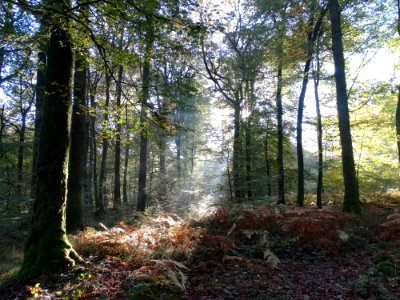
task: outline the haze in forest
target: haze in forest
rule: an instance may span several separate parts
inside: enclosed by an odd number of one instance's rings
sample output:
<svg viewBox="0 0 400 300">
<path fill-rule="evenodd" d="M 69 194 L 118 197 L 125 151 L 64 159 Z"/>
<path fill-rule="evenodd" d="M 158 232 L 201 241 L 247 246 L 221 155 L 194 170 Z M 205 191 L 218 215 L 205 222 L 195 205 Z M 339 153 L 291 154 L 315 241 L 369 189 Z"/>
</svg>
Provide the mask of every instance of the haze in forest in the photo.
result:
<svg viewBox="0 0 400 300">
<path fill-rule="evenodd" d="M 396 200 L 399 186 L 400 144 L 400 106 L 399 69 L 400 4 L 392 1 L 330 0 L 292 1 L 231 0 L 222 2 L 195 0 L 158 1 L 64 1 L 58 0 L 24 1 L 5 0 L 0 5 L 0 211 L 18 233 L 18 278 L 27 279 L 83 265 L 92 250 L 97 258 L 135 266 L 135 272 L 151 261 L 154 273 L 166 275 L 183 293 L 186 279 L 181 263 L 204 266 L 190 256 L 209 242 L 210 248 L 222 255 L 217 262 L 237 261 L 252 269 L 254 260 L 261 258 L 274 270 L 280 260 L 271 249 L 284 252 L 300 241 L 337 254 L 356 230 L 347 233 L 349 224 L 341 220 L 348 217 L 360 226 L 364 217 L 373 211 L 372 205 L 386 205 L 378 217 L 398 216 Z M 396 231 L 381 220 L 367 226 L 382 226 L 390 230 L 369 238 L 375 243 L 383 236 L 391 238 Z M 296 235 L 296 226 L 291 227 L 290 222 L 316 230 L 315 236 Z M 121 233 L 109 248 L 103 249 L 106 233 Z M 138 246 L 149 230 L 153 235 L 145 251 Z M 102 235 L 102 246 L 90 244 L 97 234 Z M 164 230 L 171 242 L 154 238 Z M 235 243 L 243 244 L 244 236 L 249 243 L 241 253 Z M 327 225 L 324 214 L 332 214 L 334 221 Z M 329 228 L 335 233 L 319 231 L 314 227 Z M 158 255 L 167 259 L 160 263 L 153 260 Z M 1 232 L 13 232 L 6 223 Z M 308 216 L 299 221 L 297 211 Z M 132 249 L 139 255 L 125 254 Z M 308 218 L 321 223 L 307 223 Z M 325 235 L 334 240 L 325 241 Z"/>
</svg>

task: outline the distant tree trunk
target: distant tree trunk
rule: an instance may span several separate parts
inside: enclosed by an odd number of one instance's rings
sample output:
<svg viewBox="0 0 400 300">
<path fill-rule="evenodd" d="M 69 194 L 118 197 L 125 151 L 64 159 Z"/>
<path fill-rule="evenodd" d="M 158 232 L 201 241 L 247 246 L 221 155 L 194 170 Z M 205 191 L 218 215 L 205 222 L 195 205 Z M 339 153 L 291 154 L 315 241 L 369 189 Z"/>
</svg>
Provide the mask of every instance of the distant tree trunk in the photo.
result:
<svg viewBox="0 0 400 300">
<path fill-rule="evenodd" d="M 117 88 L 116 103 L 117 113 L 116 135 L 115 144 L 115 148 L 114 171 L 114 209 L 121 205 L 121 184 L 120 175 L 121 153 L 121 135 L 122 131 L 121 120 L 121 105 L 122 87 L 123 67 L 121 64 L 118 71 Z"/>
<path fill-rule="evenodd" d="M 123 201 L 124 203 L 128 203 L 128 199 L 127 180 L 128 171 L 129 155 L 129 145 L 128 141 L 126 141 L 125 150 L 124 164 L 123 183 Z"/>
<path fill-rule="evenodd" d="M 84 189 L 86 204 L 88 208 L 92 209 L 94 208 L 93 197 L 93 160 L 94 156 L 93 149 L 93 145 L 91 129 L 91 117 L 89 117 L 87 122 L 88 130 L 87 128 L 88 138 L 88 152 L 86 162 L 87 160 L 87 170 L 86 179 L 84 185 Z"/>
<path fill-rule="evenodd" d="M 314 92 L 316 104 L 317 124 L 317 130 L 318 152 L 318 168 L 317 191 L 317 207 L 322 209 L 322 204 L 323 182 L 323 148 L 322 139 L 323 135 L 322 126 L 322 121 L 320 109 L 319 90 L 320 70 L 319 51 L 317 47 L 316 56 L 316 69 L 313 73 L 314 83 Z"/>
<path fill-rule="evenodd" d="M 17 158 L 18 158 L 17 165 L 17 194 L 21 196 L 23 193 L 23 169 L 24 159 L 25 145 L 26 123 L 26 119 L 34 100 L 34 97 L 29 101 L 28 105 L 25 109 L 22 104 L 24 99 L 23 90 L 23 86 L 22 77 L 20 77 L 20 94 L 19 98 L 20 103 L 21 125 L 18 131 L 19 139 L 18 153 Z"/>
<path fill-rule="evenodd" d="M 86 78 L 87 68 L 85 54 L 78 54 L 76 56 L 75 65 L 73 99 L 71 134 L 69 157 L 69 168 L 67 200 L 67 232 L 71 233 L 79 230 L 83 230 L 82 204 L 83 200 L 83 177 L 85 169 L 84 150 L 86 147 L 87 142 L 86 125 Z"/>
<path fill-rule="evenodd" d="M 348 105 L 348 101 L 345 72 L 345 64 L 343 52 L 341 22 L 338 0 L 329 0 L 329 6 L 331 22 L 332 38 L 332 47 L 335 66 L 335 74 L 338 112 L 340 136 L 342 151 L 342 160 L 344 183 L 345 193 L 344 195 L 343 210 L 347 212 L 358 213 L 361 211 L 359 196 L 358 185 L 356 176 L 354 159 L 353 154 L 352 140 L 350 126 L 350 119 Z"/>
<path fill-rule="evenodd" d="M 91 141 L 90 132 L 90 119 L 86 111 L 86 115 L 84 128 L 86 137 L 86 141 L 83 149 L 83 161 L 84 165 L 83 182 L 83 193 L 84 205 L 88 208 L 93 209 L 93 201 L 92 188 L 91 190 L 92 184 L 92 172 L 91 167 L 92 153 L 90 153 L 90 145 Z M 88 108 L 88 102 L 86 99 L 86 108 Z"/>
<path fill-rule="evenodd" d="M 162 131 L 163 129 L 162 128 L 160 133 L 159 158 L 159 169 L 160 185 L 158 193 L 158 197 L 165 205 L 166 195 L 166 191 L 167 193 L 166 186 L 167 181 L 166 178 L 167 175 L 166 170 L 166 152 L 165 154 L 166 148 L 166 134 Z"/>
<path fill-rule="evenodd" d="M 233 149 L 232 167 L 233 187 L 234 193 L 236 200 L 241 201 L 243 198 L 241 185 L 240 166 L 240 114 L 241 110 L 240 106 L 240 102 L 237 100 L 234 106 L 234 126 Z"/>
<path fill-rule="evenodd" d="M 270 198 L 272 195 L 270 178 L 271 178 L 270 166 L 269 147 L 269 121 L 267 121 L 266 135 L 265 140 L 265 158 L 266 166 L 267 184 L 267 194 Z"/>
<path fill-rule="evenodd" d="M 298 177 L 297 188 L 298 186 L 297 193 L 297 204 L 302 207 L 304 203 L 304 160 L 303 156 L 302 133 L 303 113 L 304 105 L 304 101 L 307 88 L 309 73 L 310 66 L 312 57 L 310 52 L 305 64 L 303 74 L 303 78 L 302 87 L 299 99 L 298 111 L 297 120 L 297 134 L 296 138 L 297 142 L 297 161 L 298 169 L 297 173 Z"/>
<path fill-rule="evenodd" d="M 181 137 L 182 137 L 180 132 L 179 131 L 175 137 L 176 151 L 176 163 L 177 177 L 180 178 L 181 178 L 182 173 L 181 158 Z"/>
<path fill-rule="evenodd" d="M 159 166 L 161 176 L 165 179 L 166 173 L 166 156 L 165 152 L 166 148 L 165 134 L 163 133 L 162 132 L 160 138 L 161 140 L 160 145 L 159 160 L 160 168 Z"/>
<path fill-rule="evenodd" d="M 17 176 L 17 193 L 18 195 L 22 195 L 23 178 L 23 166 L 24 160 L 25 142 L 26 122 L 26 115 L 23 115 L 21 121 L 21 127 L 19 131 L 19 144 L 18 149 Z"/>
<path fill-rule="evenodd" d="M 324 16 L 326 12 L 326 9 L 324 9 L 321 14 L 314 26 L 314 28 L 308 32 L 307 37 L 307 42 L 308 46 L 307 53 L 307 57 L 304 68 L 303 74 L 303 78 L 301 92 L 299 98 L 298 112 L 297 125 L 297 137 L 296 135 L 297 145 L 298 181 L 297 188 L 298 186 L 297 200 L 297 204 L 302 207 L 304 203 L 304 159 L 303 155 L 302 132 L 303 115 L 304 105 L 304 101 L 307 89 L 308 82 L 309 78 L 309 72 L 314 51 L 315 41 L 320 31 L 322 25 L 322 21 Z M 313 24 L 313 19 L 310 20 L 310 26 L 314 25 Z"/>
<path fill-rule="evenodd" d="M 97 151 L 96 134 L 95 125 L 96 117 L 93 113 L 90 116 L 89 132 L 90 134 L 89 146 L 90 152 L 90 161 L 91 179 L 93 182 L 93 197 L 95 208 L 95 213 L 98 208 L 102 208 L 102 204 L 99 200 L 98 175 L 97 177 Z M 91 87 L 90 94 L 90 106 L 92 110 L 96 111 L 95 92 L 95 88 Z M 99 213 L 101 214 L 101 209 Z M 103 209 L 104 212 L 104 206 Z"/>
<path fill-rule="evenodd" d="M 98 184 L 99 186 L 98 201 L 96 204 L 96 213 L 95 211 L 96 216 L 101 216 L 105 211 L 105 200 L 106 186 L 105 188 L 106 182 L 106 167 L 107 157 L 109 145 L 108 135 L 105 128 L 103 128 L 102 138 L 102 154 L 100 166 L 100 171 Z M 103 116 L 105 127 L 107 127 L 109 118 L 108 110 L 110 99 L 111 74 L 106 74 L 106 98 Z"/>
<path fill-rule="evenodd" d="M 35 126 L 34 135 L 33 149 L 32 160 L 32 169 L 31 192 L 31 196 L 34 197 L 36 193 L 36 183 L 37 177 L 36 173 L 37 169 L 37 161 L 39 150 L 39 141 L 40 131 L 42 116 L 42 106 L 45 100 L 46 71 L 46 52 L 42 49 L 38 53 L 38 62 L 36 78 L 36 86 L 35 91 L 36 95 L 35 100 L 35 119 L 34 128 Z"/>
<path fill-rule="evenodd" d="M 48 79 L 46 87 L 47 98 L 43 106 L 42 124 L 40 135 L 40 150 L 37 163 L 37 189 L 33 209 L 31 224 L 25 246 L 24 258 L 20 272 L 20 276 L 33 276 L 47 272 L 55 272 L 74 265 L 76 260 L 80 260 L 79 256 L 72 247 L 67 238 L 66 231 L 66 186 L 68 167 L 68 156 L 70 125 L 71 89 L 73 58 L 71 38 L 66 30 L 67 20 L 61 25 L 53 23 L 48 53 L 47 78 Z M 66 7 L 65 1 L 53 1 L 51 2 Z"/>
<path fill-rule="evenodd" d="M 398 154 L 399 168 L 400 166 L 400 83 L 397 88 L 398 90 L 397 100 L 396 117 L 396 128 L 397 142 Z"/>
<path fill-rule="evenodd" d="M 398 88 L 398 97 L 396 113 L 396 127 L 397 143 L 398 153 L 399 169 L 400 167 L 400 83 L 397 88 Z M 400 37 L 400 0 L 397 0 L 397 29 L 399 37 Z"/>
<path fill-rule="evenodd" d="M 283 151 L 283 122 L 282 117 L 283 119 L 282 95 L 282 88 L 283 84 L 282 75 L 283 66 L 281 61 L 278 65 L 277 76 L 277 88 L 276 95 L 277 115 L 277 119 L 278 151 L 277 155 L 278 169 L 278 204 L 285 204 L 285 195 L 284 174 Z"/>
<path fill-rule="evenodd" d="M 3 141 L 5 126 L 5 104 L 3 104 L 0 110 L 0 158 L 2 157 L 3 153 Z"/>
<path fill-rule="evenodd" d="M 245 151 L 246 171 L 247 193 L 247 198 L 250 199 L 253 197 L 252 187 L 251 180 L 251 174 L 252 170 L 251 165 L 251 128 L 252 108 L 254 84 L 255 83 L 251 82 L 249 87 L 249 83 L 246 83 L 247 106 L 248 114 L 245 126 Z"/>
<path fill-rule="evenodd" d="M 146 19 L 148 28 L 146 28 L 145 41 L 146 46 L 143 65 L 142 82 L 142 89 L 140 98 L 141 108 L 140 120 L 142 128 L 140 134 L 140 148 L 138 192 L 138 197 L 137 210 L 143 212 L 146 207 L 147 198 L 146 191 L 147 167 L 147 156 L 148 138 L 147 127 L 145 123 L 147 116 L 147 107 L 150 96 L 150 89 L 151 77 L 150 73 L 151 63 L 151 59 L 153 55 L 153 48 L 154 36 L 152 19 L 152 15 L 146 15 Z"/>
</svg>

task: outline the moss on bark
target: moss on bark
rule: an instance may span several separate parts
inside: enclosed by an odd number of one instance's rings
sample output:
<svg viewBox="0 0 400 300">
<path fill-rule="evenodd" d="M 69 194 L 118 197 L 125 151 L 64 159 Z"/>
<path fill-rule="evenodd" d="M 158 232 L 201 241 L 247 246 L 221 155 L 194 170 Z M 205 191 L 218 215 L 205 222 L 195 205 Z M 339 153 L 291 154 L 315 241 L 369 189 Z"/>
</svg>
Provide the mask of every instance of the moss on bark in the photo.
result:
<svg viewBox="0 0 400 300">
<path fill-rule="evenodd" d="M 25 254 L 23 263 L 19 274 L 25 277 L 30 277 L 49 272 L 58 271 L 75 264 L 80 258 L 67 239 L 66 230 L 66 202 L 69 136 L 70 132 L 71 104 L 71 86 L 73 61 L 72 44 L 70 37 L 64 26 L 53 24 L 48 53 L 48 63 L 46 71 L 47 80 L 46 89 L 47 96 L 43 105 L 43 111 L 39 145 L 39 152 L 37 164 L 37 186 L 31 224 L 25 246 Z"/>
</svg>

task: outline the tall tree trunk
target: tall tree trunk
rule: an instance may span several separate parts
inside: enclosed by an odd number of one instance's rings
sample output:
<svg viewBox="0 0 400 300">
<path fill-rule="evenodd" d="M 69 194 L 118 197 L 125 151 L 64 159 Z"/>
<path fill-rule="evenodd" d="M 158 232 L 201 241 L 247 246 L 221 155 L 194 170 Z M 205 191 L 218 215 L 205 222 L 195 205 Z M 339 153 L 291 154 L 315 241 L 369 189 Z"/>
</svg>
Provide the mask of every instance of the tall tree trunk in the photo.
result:
<svg viewBox="0 0 400 300">
<path fill-rule="evenodd" d="M 107 73 L 105 78 L 106 82 L 106 98 L 103 116 L 105 127 L 103 131 L 101 139 L 102 139 L 102 154 L 100 166 L 100 171 L 98 184 L 99 186 L 98 200 L 96 204 L 96 210 L 95 212 L 96 216 L 101 216 L 105 211 L 106 177 L 106 167 L 107 157 L 109 145 L 108 135 L 106 131 L 108 124 L 109 117 L 108 112 L 110 97 L 111 74 Z"/>
<path fill-rule="evenodd" d="M 121 120 L 121 105 L 122 87 L 123 67 L 121 64 L 118 71 L 117 88 L 116 104 L 117 110 L 117 118 L 116 133 L 115 148 L 114 171 L 114 209 L 121 205 L 121 184 L 120 175 L 121 153 L 121 135 L 122 131 Z"/>
<path fill-rule="evenodd" d="M 97 177 L 97 151 L 96 134 L 95 125 L 96 117 L 93 113 L 90 117 L 90 129 L 89 127 L 90 135 L 90 139 L 89 144 L 91 156 L 91 162 L 90 166 L 93 184 L 93 197 L 95 208 L 95 212 L 99 207 L 101 215 L 101 210 L 102 204 L 99 200 L 98 175 Z M 92 86 L 90 93 L 90 106 L 92 110 L 96 111 L 95 92 Z M 104 206 L 103 209 L 104 212 Z"/>
<path fill-rule="evenodd" d="M 87 208 L 92 209 L 93 207 L 92 185 L 92 172 L 91 168 L 92 158 L 92 154 L 90 151 L 90 144 L 92 143 L 90 135 L 90 119 L 87 112 L 86 112 L 84 128 L 85 132 L 86 139 L 83 150 L 83 161 L 84 165 L 83 174 L 83 198 L 84 204 Z M 86 98 L 86 108 L 88 108 L 88 101 Z"/>
<path fill-rule="evenodd" d="M 322 121 L 320 108 L 319 91 L 320 70 L 319 51 L 317 47 L 316 56 L 316 69 L 313 73 L 314 83 L 314 92 L 316 104 L 317 126 L 317 131 L 318 153 L 318 168 L 317 191 L 317 207 L 322 209 L 322 204 L 323 182 L 323 147 L 322 140 L 323 136 L 322 125 Z"/>
<path fill-rule="evenodd" d="M 398 90 L 397 100 L 396 117 L 395 115 L 396 121 L 396 131 L 397 141 L 398 155 L 399 169 L 400 167 L 400 83 L 397 88 Z"/>
<path fill-rule="evenodd" d="M 299 99 L 298 111 L 297 120 L 297 134 L 296 138 L 297 144 L 297 162 L 298 168 L 297 173 L 298 177 L 297 188 L 298 186 L 297 193 L 297 204 L 302 207 L 304 203 L 304 161 L 303 154 L 302 133 L 303 113 L 304 105 L 304 101 L 308 84 L 309 72 L 312 57 L 309 52 L 309 55 L 306 61 L 303 73 L 303 78 L 302 87 Z"/>
<path fill-rule="evenodd" d="M 177 177 L 180 178 L 181 178 L 182 173 L 181 158 L 181 137 L 182 137 L 180 132 L 179 131 L 175 137 L 176 151 L 176 163 Z"/>
<path fill-rule="evenodd" d="M 77 53 L 75 62 L 74 85 L 73 94 L 74 92 L 72 114 L 71 135 L 69 157 L 69 174 L 68 181 L 67 204 L 67 232 L 71 233 L 79 230 L 83 230 L 82 204 L 83 200 L 83 177 L 85 170 L 84 150 L 86 147 L 87 142 L 86 125 L 86 82 L 87 64 L 85 56 L 85 53 L 81 54 Z"/>
<path fill-rule="evenodd" d="M 234 106 L 234 127 L 233 150 L 232 166 L 233 187 L 234 193 L 236 200 L 242 201 L 243 197 L 242 192 L 240 170 L 240 160 L 241 162 L 240 155 L 240 113 L 241 111 L 240 106 L 240 102 L 237 100 Z"/>
<path fill-rule="evenodd" d="M 338 114 L 341 146 L 342 148 L 342 161 L 345 193 L 344 194 L 343 211 L 354 213 L 359 213 L 361 210 L 359 198 L 358 184 L 356 176 L 351 133 L 350 126 L 350 119 L 348 105 L 348 101 L 345 72 L 345 64 L 343 52 L 340 12 L 339 7 L 338 0 L 329 0 L 329 6 L 331 22 L 332 38 L 332 46 L 335 68 L 336 89 L 337 97 Z"/>
<path fill-rule="evenodd" d="M 2 158 L 3 152 L 3 140 L 5 128 L 5 104 L 3 104 L 0 110 L 0 159 Z"/>
<path fill-rule="evenodd" d="M 18 153 L 17 158 L 18 156 L 17 167 L 17 194 L 22 196 L 23 192 L 23 167 L 24 161 L 25 143 L 26 123 L 26 119 L 28 111 L 23 111 L 22 107 L 21 109 L 21 127 L 19 131 L 19 140 Z"/>
<path fill-rule="evenodd" d="M 250 200 L 253 196 L 252 192 L 251 175 L 251 155 L 250 151 L 251 143 L 251 124 L 250 120 L 247 120 L 246 124 L 245 133 L 245 152 L 246 168 L 247 196 Z"/>
<path fill-rule="evenodd" d="M 397 88 L 398 88 L 398 97 L 396 113 L 396 129 L 397 143 L 398 153 L 399 169 L 400 167 L 400 83 Z M 400 0 L 397 0 L 397 28 L 398 34 L 400 37 Z"/>
<path fill-rule="evenodd" d="M 40 149 L 37 166 L 37 189 L 33 209 L 31 224 L 25 246 L 24 259 L 19 273 L 23 276 L 32 276 L 47 272 L 59 271 L 59 270 L 75 264 L 75 260 L 80 260 L 79 256 L 72 247 L 67 238 L 66 231 L 66 201 L 68 161 L 71 96 L 71 87 L 73 58 L 71 38 L 65 28 L 69 24 L 65 20 L 62 25 L 53 23 L 48 53 L 47 80 L 46 90 L 47 98 L 43 107 L 43 115 L 40 136 Z M 66 6 L 65 1 L 51 1 L 58 5 Z"/>
<path fill-rule="evenodd" d="M 146 28 L 145 41 L 146 46 L 143 65 L 142 82 L 142 89 L 140 98 L 141 108 L 140 120 L 142 128 L 140 135 L 140 152 L 139 167 L 138 190 L 138 195 L 137 210 L 143 212 L 146 207 L 147 198 L 146 191 L 147 167 L 147 158 L 148 136 L 146 125 L 147 111 L 147 107 L 150 96 L 150 89 L 151 77 L 150 73 L 151 63 L 151 59 L 153 55 L 153 47 L 154 37 L 152 17 L 151 15 L 146 15 L 146 19 L 148 28 Z"/>
<path fill-rule="evenodd" d="M 309 78 L 309 72 L 314 51 L 315 41 L 319 34 L 323 19 L 325 15 L 327 10 L 324 8 L 319 17 L 312 30 L 309 31 L 307 35 L 307 59 L 305 63 L 303 74 L 303 78 L 301 92 L 299 98 L 298 112 L 297 125 L 297 145 L 298 181 L 297 188 L 298 186 L 297 200 L 297 204 L 302 207 L 304 203 L 304 159 L 303 155 L 302 132 L 304 101 L 305 97 Z M 313 18 L 310 18 L 310 26 L 313 26 Z"/>
<path fill-rule="evenodd" d="M 163 205 L 164 205 L 167 199 L 166 195 L 167 191 L 166 186 L 167 182 L 166 163 L 166 135 L 162 128 L 159 136 L 160 140 L 159 151 L 159 178 L 160 184 L 158 194 L 158 198 L 162 201 Z"/>
<path fill-rule="evenodd" d="M 272 195 L 271 186 L 271 182 L 270 178 L 271 178 L 270 166 L 269 147 L 269 121 L 267 121 L 266 135 L 265 140 L 265 158 L 266 166 L 267 184 L 267 194 L 270 198 Z"/>
<path fill-rule="evenodd" d="M 87 122 L 88 130 L 87 128 L 88 138 L 88 153 L 86 161 L 87 161 L 87 172 L 86 177 L 87 175 L 84 185 L 84 189 L 86 205 L 88 206 L 88 208 L 92 209 L 94 208 L 93 197 L 93 162 L 94 158 L 93 147 L 93 139 L 91 131 L 91 117 L 89 117 Z"/>
<path fill-rule="evenodd" d="M 37 169 L 37 161 L 39 150 L 39 141 L 40 131 L 42 116 L 42 106 L 45 100 L 46 71 L 46 53 L 43 48 L 38 53 L 38 62 L 36 80 L 36 86 L 35 91 L 36 95 L 35 100 L 35 119 L 34 128 L 35 126 L 34 135 L 33 149 L 32 160 L 32 169 L 31 192 L 31 196 L 34 197 L 36 193 L 36 183 L 37 177 L 36 173 Z"/>
<path fill-rule="evenodd" d="M 282 62 L 279 62 L 278 66 L 277 75 L 277 89 L 276 94 L 277 116 L 277 124 L 278 146 L 277 158 L 278 166 L 278 204 L 285 204 L 285 193 L 284 174 L 283 151 L 283 121 L 282 92 L 283 81 L 282 77 L 282 73 L 283 67 Z"/>
<path fill-rule="evenodd" d="M 123 183 L 123 201 L 124 203 L 128 203 L 128 186 L 127 188 L 128 182 L 128 172 L 129 154 L 129 145 L 128 140 L 126 141 L 125 150 L 124 164 Z"/>
</svg>

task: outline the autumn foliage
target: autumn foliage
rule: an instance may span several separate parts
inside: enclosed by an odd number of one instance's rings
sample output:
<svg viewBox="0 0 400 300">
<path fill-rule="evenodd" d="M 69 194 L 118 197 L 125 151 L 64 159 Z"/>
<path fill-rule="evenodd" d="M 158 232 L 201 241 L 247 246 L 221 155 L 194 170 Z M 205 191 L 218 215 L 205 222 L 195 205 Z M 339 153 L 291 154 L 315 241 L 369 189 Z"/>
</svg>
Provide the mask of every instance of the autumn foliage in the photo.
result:
<svg viewBox="0 0 400 300">
<path fill-rule="evenodd" d="M 202 219 L 185 221 L 175 214 L 164 214 L 154 217 L 143 215 L 136 221 L 129 224 L 122 222 L 110 229 L 100 223 L 96 230 L 91 227 L 82 232 L 70 237 L 75 249 L 85 258 L 85 264 L 76 271 L 64 275 L 68 284 L 60 282 L 58 291 L 50 291 L 36 285 L 28 286 L 27 293 L 53 297 L 66 296 L 81 299 L 103 296 L 112 299 L 126 298 L 139 299 L 154 299 L 165 297 L 176 298 L 187 292 L 191 275 L 214 270 L 227 270 L 238 267 L 250 271 L 262 264 L 270 269 L 280 268 L 281 260 L 291 255 L 302 254 L 320 256 L 336 256 L 345 251 L 352 251 L 363 245 L 379 242 L 392 242 L 397 246 L 400 229 L 400 215 L 394 209 L 387 213 L 376 205 L 366 205 L 363 216 L 356 216 L 343 213 L 340 207 L 332 206 L 321 209 L 310 207 L 303 208 L 265 204 L 259 206 L 238 204 L 230 207 L 218 207 L 210 214 Z"/>
</svg>

